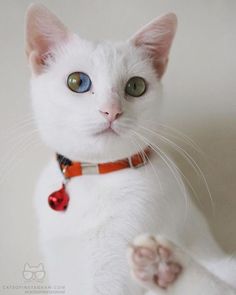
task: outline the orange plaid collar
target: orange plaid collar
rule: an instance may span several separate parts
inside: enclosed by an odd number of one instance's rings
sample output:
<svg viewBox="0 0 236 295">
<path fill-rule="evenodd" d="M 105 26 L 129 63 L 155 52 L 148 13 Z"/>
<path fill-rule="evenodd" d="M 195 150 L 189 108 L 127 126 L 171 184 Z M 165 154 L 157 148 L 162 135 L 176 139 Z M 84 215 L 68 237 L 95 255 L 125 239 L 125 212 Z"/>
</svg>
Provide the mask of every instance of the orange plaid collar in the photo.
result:
<svg viewBox="0 0 236 295">
<path fill-rule="evenodd" d="M 146 147 L 142 152 L 138 153 L 126 158 L 112 162 L 100 163 L 94 164 L 96 163 L 91 163 L 75 162 L 70 160 L 59 154 L 57 154 L 57 160 L 60 168 L 65 178 L 69 179 L 73 177 L 91 174 L 103 174 L 117 171 L 122 169 L 131 168 L 137 168 L 146 164 L 149 154 L 150 156 L 151 151 L 150 147 Z"/>
</svg>

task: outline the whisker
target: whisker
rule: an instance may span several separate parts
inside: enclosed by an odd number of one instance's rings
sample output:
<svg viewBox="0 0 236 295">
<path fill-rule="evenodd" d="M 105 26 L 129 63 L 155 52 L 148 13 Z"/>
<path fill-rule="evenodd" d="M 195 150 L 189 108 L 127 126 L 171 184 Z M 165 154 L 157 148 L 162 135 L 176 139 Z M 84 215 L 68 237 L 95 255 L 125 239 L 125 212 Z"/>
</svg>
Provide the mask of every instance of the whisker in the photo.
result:
<svg viewBox="0 0 236 295">
<path fill-rule="evenodd" d="M 160 157 L 170 170 L 175 179 L 179 186 L 181 190 L 184 194 L 185 204 L 185 220 L 187 219 L 188 209 L 189 207 L 188 202 L 188 198 L 185 186 L 181 178 L 178 178 L 176 174 L 176 169 L 178 173 L 178 168 L 175 164 L 160 148 L 160 147 L 150 142 L 146 137 L 135 131 L 132 131 L 140 138 L 154 150 Z"/>
<path fill-rule="evenodd" d="M 13 155 L 15 155 L 18 151 L 20 146 L 30 139 L 31 139 L 33 134 L 34 134 L 39 131 L 36 129 L 28 132 L 22 136 L 23 135 L 16 137 L 18 138 L 13 139 L 12 145 L 10 149 L 8 149 L 8 151 L 0 161 L 1 163 L 1 168 L 4 169 L 5 169 L 5 167 L 8 163 L 12 156 Z"/>
<path fill-rule="evenodd" d="M 214 216 L 215 213 L 215 206 L 213 198 L 208 184 L 205 176 L 203 172 L 199 166 L 189 153 L 187 152 L 181 147 L 171 140 L 162 135 L 161 135 L 154 131 L 143 126 L 139 125 L 140 127 L 153 134 L 159 137 L 163 141 L 168 143 L 179 152 L 190 165 L 194 170 L 196 174 L 200 176 L 203 181 L 205 187 L 207 191 L 208 196 L 209 196 L 212 208 L 212 212 Z M 195 190 L 192 189 L 194 193 Z M 189 180 L 188 183 L 189 184 L 190 184 Z M 186 176 L 185 179 L 187 180 Z M 189 186 L 192 187 L 192 185 Z"/>
<path fill-rule="evenodd" d="M 184 139 L 186 143 L 187 143 L 191 146 L 197 151 L 201 154 L 203 154 L 203 152 L 196 142 L 192 141 L 194 140 L 192 139 L 188 136 L 179 130 L 173 127 L 171 127 L 165 124 L 161 123 L 159 123 L 159 127 L 160 126 L 164 128 L 168 129 L 168 130 L 173 132 L 180 136 L 180 138 Z"/>
<path fill-rule="evenodd" d="M 31 141 L 26 142 L 22 148 L 18 149 L 17 153 L 13 156 L 4 168 L 1 167 L 1 171 L 2 169 L 0 176 L 0 184 L 2 184 L 5 179 L 9 176 L 13 169 L 15 169 L 16 165 L 23 159 L 18 156 L 23 153 L 33 146 L 34 145 L 38 145 L 39 147 L 39 142 L 37 141 L 33 141 L 31 138 Z M 15 163 L 14 164 L 14 165 L 11 164 Z"/>
<path fill-rule="evenodd" d="M 7 128 L 4 128 L 1 132 L 1 139 L 6 138 L 14 136 L 14 134 L 20 132 L 22 133 L 24 130 L 25 129 L 29 127 L 33 127 L 35 126 L 34 122 L 30 119 L 29 121 L 23 122 L 22 122 L 16 126 L 11 127 Z"/>
<path fill-rule="evenodd" d="M 152 161 L 151 161 L 149 156 L 146 154 L 144 154 L 143 148 L 139 145 L 137 141 L 136 142 L 134 137 L 133 139 L 139 147 L 141 152 L 142 152 L 143 156 L 143 157 L 147 159 L 152 169 L 158 180 L 159 186 L 162 193 L 163 193 L 163 189 L 160 179 L 160 177 L 157 171 L 152 163 Z M 146 168 L 147 170 L 147 167 Z"/>
<path fill-rule="evenodd" d="M 156 129 L 158 129 L 159 132 L 177 139 L 184 142 L 186 144 L 192 148 L 192 149 L 200 154 L 205 157 L 205 154 L 201 149 L 192 139 L 182 132 L 174 128 L 167 125 L 162 124 L 153 120 L 143 119 L 146 122 L 152 122 Z M 130 118 L 124 118 L 123 121 L 125 120 L 134 124 L 134 119 Z M 168 130 L 165 130 L 166 129 Z M 170 133 L 171 132 L 173 133 Z"/>
</svg>

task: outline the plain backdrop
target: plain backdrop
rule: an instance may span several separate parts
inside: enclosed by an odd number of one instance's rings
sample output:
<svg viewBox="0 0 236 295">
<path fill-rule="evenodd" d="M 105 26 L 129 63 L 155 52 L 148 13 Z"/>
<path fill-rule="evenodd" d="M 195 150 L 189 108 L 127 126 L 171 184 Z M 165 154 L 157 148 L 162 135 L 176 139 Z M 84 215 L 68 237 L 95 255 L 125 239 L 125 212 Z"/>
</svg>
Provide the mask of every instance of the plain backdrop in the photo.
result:
<svg viewBox="0 0 236 295">
<path fill-rule="evenodd" d="M 214 212 L 208 195 L 202 181 L 199 179 L 183 157 L 172 151 L 172 153 L 182 170 L 192 183 L 198 195 L 197 203 L 206 215 L 215 236 L 224 249 L 233 255 L 236 248 L 236 101 L 236 0 L 180 0 L 176 1 L 162 0 L 66 0 L 51 0 L 41 1 L 53 11 L 72 29 L 82 36 L 92 40 L 103 39 L 119 40 L 126 39 L 142 26 L 160 14 L 171 11 L 177 14 L 179 21 L 179 27 L 172 51 L 168 70 L 163 80 L 165 95 L 163 111 L 166 124 L 176 128 L 190 137 L 199 145 L 203 153 L 199 154 L 180 140 L 176 141 L 189 152 L 201 167 L 211 190 L 214 207 Z M 28 89 L 29 73 L 24 52 L 24 17 L 27 6 L 32 2 L 25 0 L 0 0 L 0 7 L 0 151 L 0 233 L 0 294 L 24 294 L 22 290 L 8 291 L 3 289 L 1 285 L 23 283 L 22 272 L 25 263 L 36 265 L 44 262 L 37 245 L 37 222 L 32 204 L 34 189 L 39 173 L 53 153 L 42 144 L 33 124 L 30 120 L 31 109 Z"/>
</svg>

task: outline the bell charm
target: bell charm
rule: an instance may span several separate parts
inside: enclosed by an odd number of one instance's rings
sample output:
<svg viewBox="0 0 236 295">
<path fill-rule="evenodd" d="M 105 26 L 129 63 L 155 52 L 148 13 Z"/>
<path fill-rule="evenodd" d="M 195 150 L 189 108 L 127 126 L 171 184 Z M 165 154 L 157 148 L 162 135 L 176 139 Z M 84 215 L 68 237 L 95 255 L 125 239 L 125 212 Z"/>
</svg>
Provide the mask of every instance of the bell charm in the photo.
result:
<svg viewBox="0 0 236 295">
<path fill-rule="evenodd" d="M 65 211 L 67 208 L 69 201 L 69 196 L 66 191 L 65 184 L 63 184 L 61 189 L 57 191 L 56 191 L 49 195 L 48 199 L 48 203 L 51 208 L 56 211 Z"/>
</svg>

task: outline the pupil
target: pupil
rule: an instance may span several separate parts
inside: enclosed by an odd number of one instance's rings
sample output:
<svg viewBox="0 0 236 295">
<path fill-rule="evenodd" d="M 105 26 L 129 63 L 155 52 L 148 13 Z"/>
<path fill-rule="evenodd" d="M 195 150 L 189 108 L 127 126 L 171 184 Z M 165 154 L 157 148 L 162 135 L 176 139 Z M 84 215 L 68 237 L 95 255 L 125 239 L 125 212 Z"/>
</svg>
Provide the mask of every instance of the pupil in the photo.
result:
<svg viewBox="0 0 236 295">
<path fill-rule="evenodd" d="M 134 83 L 134 90 L 138 89 L 137 88 L 136 83 Z"/>
</svg>

